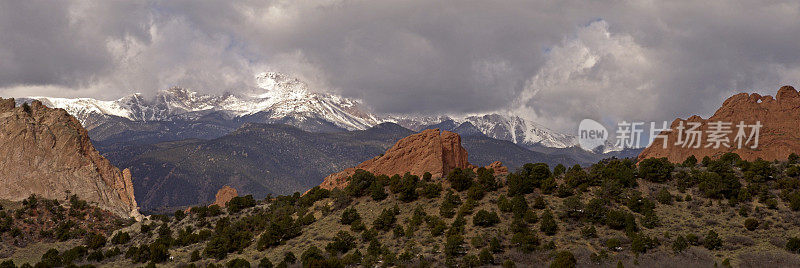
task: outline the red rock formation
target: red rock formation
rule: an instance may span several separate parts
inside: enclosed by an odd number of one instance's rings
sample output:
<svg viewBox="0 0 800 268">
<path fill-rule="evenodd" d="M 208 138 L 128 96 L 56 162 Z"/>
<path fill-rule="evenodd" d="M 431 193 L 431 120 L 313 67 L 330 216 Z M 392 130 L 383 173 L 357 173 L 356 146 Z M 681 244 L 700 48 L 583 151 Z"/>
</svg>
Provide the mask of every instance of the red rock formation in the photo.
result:
<svg viewBox="0 0 800 268">
<path fill-rule="evenodd" d="M 217 205 L 221 207 L 225 207 L 227 202 L 234 198 L 238 196 L 238 191 L 235 189 L 231 187 L 226 185 L 221 188 L 217 193 L 215 197 L 215 201 L 212 205 Z"/>
<path fill-rule="evenodd" d="M 77 120 L 62 109 L 47 108 L 36 100 L 28 106 L 15 107 L 14 99 L 0 99 L 0 145 L 0 194 L 0 198 L 15 201 L 22 200 L 33 194 L 52 199 L 63 199 L 73 194 L 119 216 L 141 219 L 133 193 L 130 170 L 120 171 L 96 151 L 91 142 L 86 131 Z"/>
<path fill-rule="evenodd" d="M 508 168 L 502 165 L 502 162 L 498 161 L 495 161 L 485 168 L 489 169 L 493 169 L 494 171 L 495 176 L 500 176 L 509 174 L 508 173 Z"/>
<path fill-rule="evenodd" d="M 458 134 L 447 131 L 439 131 L 439 129 L 430 129 L 411 135 L 400 140 L 384 154 L 362 163 L 353 168 L 349 168 L 341 172 L 329 175 L 320 186 L 326 189 L 330 189 L 344 187 L 347 183 L 346 179 L 358 169 L 362 169 L 377 174 L 389 175 L 409 173 L 422 176 L 426 172 L 430 172 L 434 178 L 443 176 L 455 168 L 470 168 L 471 166 L 467 161 L 467 152 L 461 145 L 461 139 Z"/>
<path fill-rule="evenodd" d="M 800 153 L 800 95 L 792 86 L 785 86 L 780 88 L 774 100 L 772 96 L 765 96 L 743 93 L 735 95 L 726 100 L 713 116 L 708 119 L 703 119 L 695 115 L 686 120 L 678 119 L 672 122 L 671 129 L 675 129 L 681 121 L 688 122 L 701 122 L 703 133 L 701 148 L 685 148 L 674 144 L 677 139 L 677 131 L 667 132 L 668 141 L 666 149 L 662 148 L 663 140 L 657 139 L 639 155 L 639 159 L 654 157 L 666 157 L 673 162 L 681 162 L 692 155 L 700 159 L 706 156 L 714 158 L 728 152 L 738 153 L 743 159 L 751 161 L 760 158 L 767 160 L 784 160 L 792 153 Z M 708 123 L 717 121 L 732 122 L 732 133 L 727 136 L 730 141 L 731 148 L 721 146 L 717 149 L 710 147 L 706 148 Z M 760 130 L 759 140 L 757 149 L 748 148 L 752 143 L 740 149 L 734 140 L 738 131 L 737 125 L 741 120 L 748 124 L 754 124 L 757 120 L 763 125 Z M 747 135 L 751 128 L 746 128 Z"/>
</svg>

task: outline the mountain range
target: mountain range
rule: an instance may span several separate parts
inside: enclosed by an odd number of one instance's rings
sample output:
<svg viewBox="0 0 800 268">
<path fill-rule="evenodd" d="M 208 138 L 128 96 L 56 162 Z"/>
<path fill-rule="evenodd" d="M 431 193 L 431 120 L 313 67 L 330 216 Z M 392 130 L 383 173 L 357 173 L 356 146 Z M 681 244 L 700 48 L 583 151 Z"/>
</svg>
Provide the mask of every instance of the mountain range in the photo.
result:
<svg viewBox="0 0 800 268">
<path fill-rule="evenodd" d="M 290 194 L 298 191 L 302 192 L 319 184 L 325 176 L 373 157 L 383 152 L 396 141 L 414 132 L 393 124 L 384 124 L 365 130 L 331 133 L 309 132 L 289 125 L 248 123 L 231 133 L 215 139 L 192 139 L 164 142 L 146 145 L 129 145 L 124 147 L 106 148 L 106 157 L 118 166 L 128 167 L 136 177 L 134 185 L 140 205 L 144 210 L 200 204 L 212 201 L 217 190 L 226 185 L 239 189 L 241 194 L 252 194 L 260 199 L 269 194 Z"/>
<path fill-rule="evenodd" d="M 279 73 L 269 72 L 256 76 L 258 89 L 244 94 L 207 95 L 180 88 L 165 89 L 149 99 L 137 93 L 114 101 L 105 101 L 87 98 L 70 99 L 45 97 L 18 99 L 18 103 L 36 100 L 47 106 L 64 109 L 83 124 L 96 148 L 115 165 L 132 171 L 136 198 L 143 210 L 148 211 L 212 202 L 215 191 L 225 185 L 231 185 L 243 194 L 252 194 L 260 198 L 270 194 L 287 194 L 304 191 L 319 184 L 325 176 L 379 155 L 401 138 L 426 129 L 438 129 L 459 133 L 471 163 L 484 166 L 498 160 L 513 170 L 529 162 L 567 165 L 592 163 L 607 157 L 635 157 L 639 152 L 622 151 L 600 154 L 579 149 L 574 136 L 556 132 L 516 116 L 495 114 L 473 115 L 460 117 L 379 115 L 372 113 L 358 100 L 313 91 L 302 81 Z"/>
<path fill-rule="evenodd" d="M 315 132 L 284 124 L 246 123 L 219 138 L 178 140 L 150 143 L 119 143 L 108 146 L 103 158 L 94 148 L 85 128 L 64 110 L 48 108 L 38 101 L 16 106 L 13 99 L 0 99 L 0 140 L 4 144 L 0 166 L 0 198 L 4 198 L 0 212 L 0 267 L 70 267 L 80 265 L 127 267 L 146 263 L 150 265 L 250 267 L 255 262 L 260 267 L 329 267 L 390 265 L 405 266 L 470 266 L 537 267 L 549 262 L 551 267 L 616 266 L 657 267 L 667 262 L 689 267 L 733 266 L 750 267 L 799 267 L 800 241 L 792 231 L 799 225 L 796 215 L 800 207 L 797 127 L 800 93 L 787 85 L 775 97 L 747 94 L 732 96 L 709 120 L 693 116 L 687 121 L 711 124 L 711 120 L 762 121 L 762 139 L 758 149 L 717 149 L 685 150 L 653 145 L 641 154 L 639 161 L 607 159 L 583 167 L 551 168 L 556 163 L 581 162 L 592 153 L 576 148 L 527 147 L 487 136 L 470 122 L 445 121 L 414 131 L 393 123 L 381 123 L 364 130 Z M 527 164 L 512 171 L 499 162 L 486 163 L 497 159 Z M 152 215 L 138 218 L 138 203 Z M 709 159 L 682 161 L 692 154 Z M 109 162 L 130 167 L 120 171 Z M 300 188 L 305 194 L 290 194 Z M 316 177 L 329 174 L 322 182 Z"/>
<path fill-rule="evenodd" d="M 124 132 L 148 132 L 150 139 L 161 141 L 190 138 L 214 138 L 229 133 L 245 123 L 273 123 L 288 124 L 311 132 L 333 132 L 363 130 L 381 123 L 392 122 L 414 131 L 418 131 L 437 125 L 447 125 L 441 129 L 452 129 L 468 122 L 486 136 L 515 143 L 524 146 L 542 146 L 554 148 L 568 148 L 578 144 L 575 136 L 552 131 L 538 124 L 514 115 L 503 115 L 496 113 L 455 117 L 443 116 L 378 115 L 371 112 L 358 100 L 327 93 L 314 92 L 302 81 L 280 73 L 266 72 L 256 76 L 257 89 L 241 95 L 225 94 L 218 96 L 203 94 L 182 88 L 172 88 L 158 92 L 154 97 L 148 99 L 137 93 L 116 100 L 108 101 L 86 98 L 73 98 L 33 97 L 17 99 L 19 103 L 35 99 L 50 107 L 61 108 L 73 115 L 88 129 L 94 141 L 103 141 L 109 139 L 124 139 Z"/>
<path fill-rule="evenodd" d="M 260 199 L 270 194 L 277 195 L 304 191 L 320 184 L 324 177 L 380 155 L 399 140 L 416 132 L 393 123 L 383 123 L 368 129 L 333 133 L 309 132 L 293 126 L 278 124 L 248 123 L 231 133 L 215 139 L 190 139 L 149 144 L 101 144 L 97 146 L 113 164 L 130 169 L 135 176 L 134 187 L 138 202 L 144 211 L 167 211 L 173 208 L 211 202 L 217 190 L 226 185 L 239 189 L 241 194 L 252 194 Z M 483 166 L 499 160 L 511 168 L 517 168 L 528 162 L 542 162 L 550 164 L 585 164 L 590 162 L 576 160 L 568 155 L 532 151 L 511 142 L 491 138 L 484 135 L 464 135 L 461 142 L 469 153 L 469 162 Z"/>
</svg>

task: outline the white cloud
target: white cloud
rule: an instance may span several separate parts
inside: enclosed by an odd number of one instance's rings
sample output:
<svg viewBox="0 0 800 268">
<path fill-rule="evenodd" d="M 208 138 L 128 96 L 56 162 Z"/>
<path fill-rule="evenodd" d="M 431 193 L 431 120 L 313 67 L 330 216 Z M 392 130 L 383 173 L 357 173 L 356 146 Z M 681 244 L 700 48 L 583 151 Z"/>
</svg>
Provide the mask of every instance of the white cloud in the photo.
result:
<svg viewBox="0 0 800 268">
<path fill-rule="evenodd" d="M 100 81 L 101 86 L 110 88 L 119 87 L 125 90 L 148 93 L 173 86 L 179 86 L 217 93 L 228 90 L 241 90 L 254 86 L 253 76 L 256 71 L 231 38 L 225 35 L 210 35 L 191 27 L 191 23 L 181 18 L 176 18 L 151 26 L 151 41 L 146 43 L 134 38 L 112 39 L 108 40 L 108 48 L 114 57 L 113 61 L 117 63 L 111 75 Z"/>
<path fill-rule="evenodd" d="M 611 33 L 607 21 L 599 20 L 579 29 L 573 38 L 569 38 L 548 50 L 543 67 L 528 81 L 518 100 L 517 114 L 543 123 L 557 129 L 566 130 L 573 130 L 577 128 L 577 123 L 586 118 L 594 119 L 602 122 L 640 119 L 654 112 L 647 107 L 653 107 L 659 93 L 654 80 L 658 75 L 659 70 L 652 53 L 640 45 L 630 35 Z"/>
<path fill-rule="evenodd" d="M 649 1 L 645 2 L 613 1 L 574 2 L 554 1 L 522 1 L 484 2 L 395 0 L 381 1 L 207 1 L 152 1 L 143 2 L 31 1 L 0 1 L 0 96 L 42 95 L 112 99 L 134 92 L 150 93 L 175 85 L 213 93 L 246 90 L 253 85 L 253 74 L 269 70 L 287 72 L 309 81 L 315 89 L 335 91 L 345 96 L 361 98 L 378 113 L 458 114 L 508 110 L 561 130 L 573 130 L 580 120 L 589 117 L 609 125 L 618 120 L 668 120 L 693 114 L 708 115 L 730 94 L 745 91 L 773 94 L 779 85 L 797 83 L 800 66 L 800 25 L 797 21 L 800 5 L 797 1 L 744 2 L 712 1 Z"/>
</svg>

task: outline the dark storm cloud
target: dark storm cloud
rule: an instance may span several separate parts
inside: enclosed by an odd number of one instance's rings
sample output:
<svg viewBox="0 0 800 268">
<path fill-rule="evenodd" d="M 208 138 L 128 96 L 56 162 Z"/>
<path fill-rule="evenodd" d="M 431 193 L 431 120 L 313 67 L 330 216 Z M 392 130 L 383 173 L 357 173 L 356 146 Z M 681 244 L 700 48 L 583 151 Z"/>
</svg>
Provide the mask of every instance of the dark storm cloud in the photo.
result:
<svg viewBox="0 0 800 268">
<path fill-rule="evenodd" d="M 54 84 L 77 85 L 91 78 L 92 74 L 100 72 L 111 63 L 105 60 L 107 54 L 104 50 L 102 43 L 96 43 L 97 40 L 75 41 L 82 36 L 76 36 L 70 27 L 70 19 L 67 14 L 68 6 L 65 2 L 3 1 L 0 5 L 0 31 L 3 40 L 0 46 L 0 54 L 2 58 L 0 62 L 0 86 L 7 86 L 17 84 Z"/>
<path fill-rule="evenodd" d="M 695 114 L 708 115 L 730 94 L 746 90 L 772 94 L 782 84 L 797 84 L 800 74 L 800 4 L 793 1 L 632 1 L 514 1 L 492 2 L 454 1 L 158 1 L 129 3 L 2 2 L 0 12 L 0 94 L 59 94 L 113 98 L 135 91 L 150 92 L 170 86 L 182 86 L 208 92 L 244 90 L 252 86 L 252 75 L 267 70 L 286 72 L 302 77 L 315 88 L 361 98 L 377 112 L 434 114 L 438 113 L 511 112 L 560 130 L 571 130 L 584 117 L 594 118 L 608 123 L 624 120 L 663 120 Z"/>
</svg>

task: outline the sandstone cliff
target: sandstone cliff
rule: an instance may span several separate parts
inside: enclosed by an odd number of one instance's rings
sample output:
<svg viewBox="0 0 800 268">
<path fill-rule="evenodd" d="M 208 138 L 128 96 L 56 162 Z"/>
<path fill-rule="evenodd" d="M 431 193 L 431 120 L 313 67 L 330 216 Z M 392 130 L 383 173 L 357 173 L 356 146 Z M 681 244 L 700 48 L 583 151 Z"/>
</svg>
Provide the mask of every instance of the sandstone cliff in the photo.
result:
<svg viewBox="0 0 800 268">
<path fill-rule="evenodd" d="M 356 170 L 361 169 L 377 174 L 389 175 L 409 173 L 422 176 L 426 172 L 430 172 L 434 178 L 442 177 L 455 168 L 475 168 L 467 162 L 467 152 L 461 145 L 461 138 L 457 133 L 435 129 L 430 129 L 411 135 L 400 140 L 384 154 L 362 163 L 353 168 L 349 168 L 341 172 L 332 174 L 325 178 L 320 187 L 327 189 L 339 188 L 346 186 L 348 177 L 354 174 Z M 491 164 L 496 172 L 507 172 L 500 162 L 496 162 Z"/>
<path fill-rule="evenodd" d="M 666 157 L 673 162 L 681 162 L 692 155 L 700 159 L 706 156 L 714 158 L 728 152 L 738 153 L 743 159 L 752 161 L 760 157 L 765 160 L 784 160 L 792 153 L 800 153 L 800 94 L 791 86 L 780 87 L 776 97 L 743 93 L 735 95 L 726 100 L 713 116 L 707 119 L 703 119 L 695 115 L 685 120 L 677 119 L 670 124 L 673 130 L 683 121 L 685 126 L 690 122 L 698 122 L 702 123 L 703 136 L 700 148 L 686 148 L 674 144 L 678 137 L 678 131 L 673 131 L 667 133 L 668 140 L 666 149 L 664 149 L 662 139 L 657 139 L 639 155 L 639 159 L 654 157 Z M 731 133 L 727 135 L 731 147 L 720 146 L 720 148 L 706 147 L 708 135 L 709 122 L 732 122 Z M 752 142 L 740 149 L 735 141 L 738 130 L 737 126 L 742 120 L 747 124 L 754 124 L 758 120 L 763 125 L 760 129 L 758 147 L 754 149 L 750 147 Z M 751 128 L 745 128 L 746 134 L 750 134 Z"/>
<path fill-rule="evenodd" d="M 93 146 L 86 131 L 77 120 L 62 109 L 47 108 L 37 101 L 16 108 L 14 99 L 0 99 L 0 145 L 0 193 L 0 199 L 19 201 L 33 194 L 52 199 L 63 199 L 73 194 L 119 216 L 141 219 L 134 196 L 131 174 L 128 170 L 121 171 L 98 153 Z"/>
</svg>

